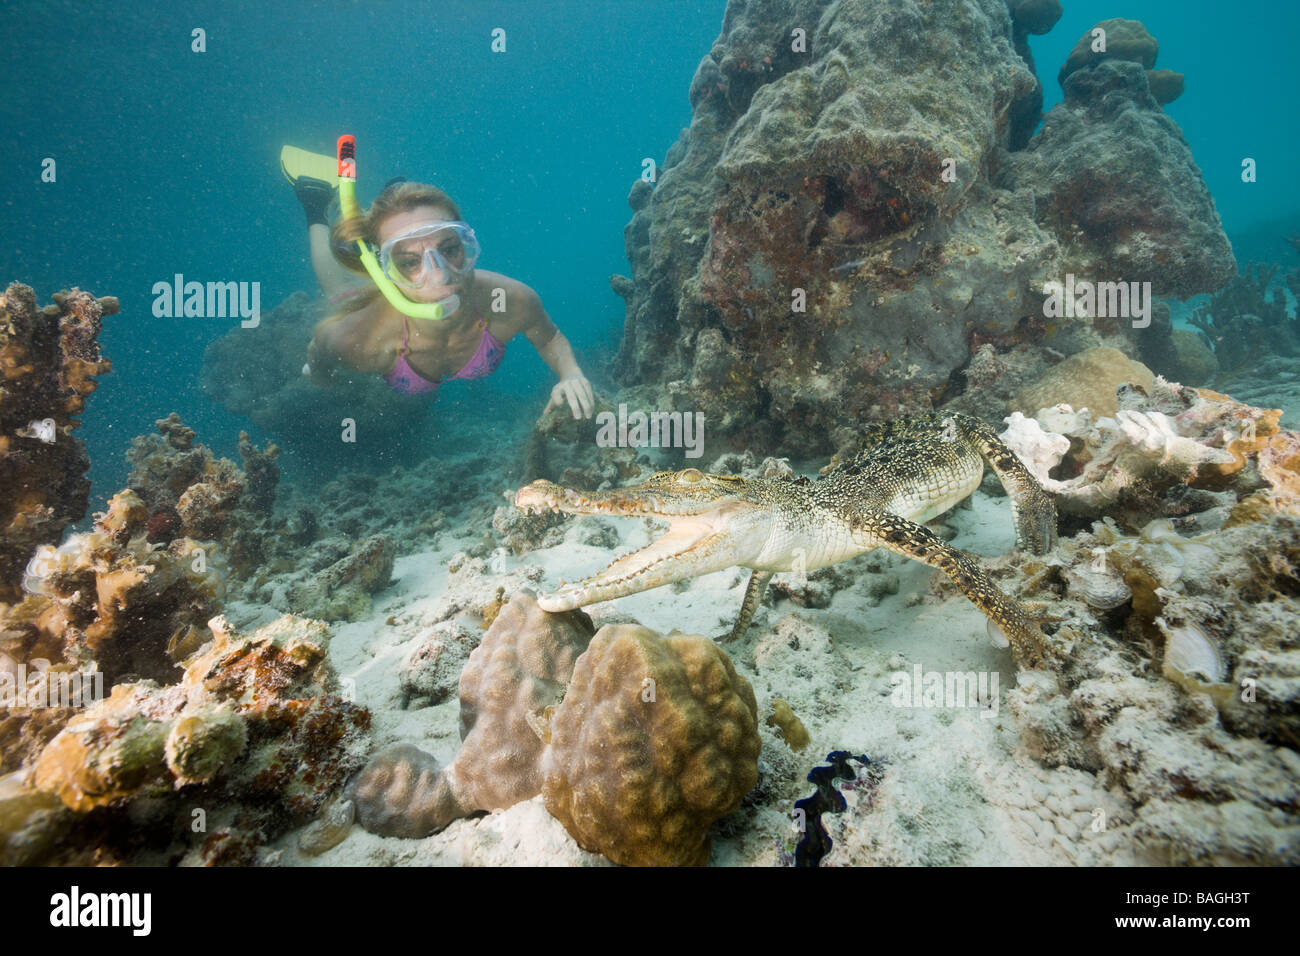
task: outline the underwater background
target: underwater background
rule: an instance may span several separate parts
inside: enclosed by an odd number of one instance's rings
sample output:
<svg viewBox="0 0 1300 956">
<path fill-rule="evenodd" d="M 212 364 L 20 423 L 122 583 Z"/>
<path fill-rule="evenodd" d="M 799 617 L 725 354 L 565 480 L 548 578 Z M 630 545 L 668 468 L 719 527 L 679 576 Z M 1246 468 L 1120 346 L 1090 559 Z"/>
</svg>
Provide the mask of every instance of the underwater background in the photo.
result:
<svg viewBox="0 0 1300 956">
<path fill-rule="evenodd" d="M 176 865 L 1300 865 L 1300 201 L 1292 55 L 1300 8 L 1144 0 L 697 0 L 121 4 L 30 1 L 3 6 L 7 45 L 0 111 L 7 140 L 0 302 L 0 864 Z M 303 211 L 279 165 L 283 145 L 331 154 L 341 133 L 357 137 L 361 205 L 397 175 L 446 189 L 483 243 L 478 265 L 530 285 L 571 344 L 601 408 L 682 412 L 700 440 L 610 439 L 609 423 L 543 409 L 557 377 L 521 335 L 487 378 L 443 383 L 436 397 L 397 395 L 373 374 L 341 374 L 327 390 L 300 374 L 312 326 L 329 311 L 311 269 Z M 155 284 L 258 283 L 262 319 L 155 317 Z M 1053 313 L 1047 284 L 1068 278 L 1125 288 L 1121 309 Z M 1087 34 L 1105 21 L 1113 48 L 1089 56 Z M 807 49 L 790 43 L 791 23 L 811 25 Z"/>
<path fill-rule="evenodd" d="M 685 90 L 723 20 L 724 0 L 623 0 L 617 3 L 448 0 L 417 4 L 384 2 L 121 4 L 29 1 L 7 4 L 2 18 L 12 38 L 0 105 L 9 144 L 3 163 L 11 190 L 0 208 L 0 274 L 32 284 L 40 299 L 71 285 L 121 299 L 123 313 L 106 321 L 100 340 L 113 362 L 78 431 L 92 458 L 93 502 L 125 485 L 128 439 L 175 410 L 221 455 L 232 456 L 240 427 L 261 444 L 268 437 L 203 394 L 198 378 L 204 347 L 230 330 L 229 320 L 153 318 L 151 287 L 179 273 L 199 281 L 260 281 L 264 313 L 298 289 L 316 295 L 300 208 L 277 165 L 285 142 L 328 154 L 343 131 L 358 136 L 363 205 L 394 175 L 431 182 L 450 192 L 484 243 L 481 265 L 532 284 L 597 385 L 623 328 L 623 304 L 609 289 L 608 276 L 628 271 L 623 241 L 628 192 L 647 156 L 659 163 L 692 114 Z M 1257 259 L 1294 267 L 1298 253 L 1282 240 L 1300 225 L 1292 165 L 1300 140 L 1292 115 L 1300 85 L 1285 65 L 1300 24 L 1300 5 L 1269 4 L 1266 18 L 1233 15 L 1209 0 L 1130 0 L 1121 14 L 1142 21 L 1160 41 L 1160 61 L 1187 76 L 1187 92 L 1166 109 L 1182 128 L 1217 206 L 1240 266 Z M 515 346 L 496 376 L 442 389 L 436 419 L 474 417 L 488 441 L 497 425 L 539 412 L 554 378 L 531 348 Z M 1111 7 L 1075 0 L 1049 34 L 1028 39 L 1044 80 L 1044 113 L 1062 98 L 1053 74 L 1072 46 Z M 400 451 L 409 463 L 439 449 L 437 421 Z M 508 28 L 508 54 L 490 52 L 490 30 Z M 58 160 L 57 183 L 39 181 L 44 157 Z M 207 53 L 190 52 L 190 30 L 207 30 Z M 1241 159 L 1258 161 L 1258 182 L 1241 182 Z M 391 451 L 383 448 L 359 467 L 386 462 Z M 288 482 L 295 479 L 292 457 L 282 462 Z"/>
</svg>

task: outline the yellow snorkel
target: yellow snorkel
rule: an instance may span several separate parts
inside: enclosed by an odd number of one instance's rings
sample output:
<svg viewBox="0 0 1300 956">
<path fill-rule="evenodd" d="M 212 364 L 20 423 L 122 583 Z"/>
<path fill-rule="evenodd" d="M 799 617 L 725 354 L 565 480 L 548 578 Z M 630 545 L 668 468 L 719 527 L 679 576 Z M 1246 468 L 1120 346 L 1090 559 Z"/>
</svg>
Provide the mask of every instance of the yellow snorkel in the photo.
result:
<svg viewBox="0 0 1300 956">
<path fill-rule="evenodd" d="M 459 308 L 459 298 L 453 295 L 437 302 L 411 302 L 383 271 L 373 251 L 364 239 L 358 239 L 356 243 L 362 264 L 370 278 L 389 303 L 400 312 L 410 317 L 434 320 L 444 319 Z M 355 137 L 349 133 L 339 137 L 337 145 L 337 172 L 340 209 L 344 218 L 358 218 L 363 214 L 356 198 L 356 176 Z"/>
</svg>

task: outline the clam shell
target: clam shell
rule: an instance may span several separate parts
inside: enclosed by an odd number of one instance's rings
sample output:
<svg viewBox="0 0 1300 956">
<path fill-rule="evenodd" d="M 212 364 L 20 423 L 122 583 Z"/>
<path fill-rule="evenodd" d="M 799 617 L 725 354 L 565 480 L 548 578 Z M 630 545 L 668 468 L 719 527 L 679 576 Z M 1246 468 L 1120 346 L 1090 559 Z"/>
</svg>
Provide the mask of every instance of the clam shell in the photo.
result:
<svg viewBox="0 0 1300 956">
<path fill-rule="evenodd" d="M 1082 600 L 1094 609 L 1108 611 L 1118 607 L 1132 599 L 1132 592 L 1118 571 L 1108 567 L 1107 570 L 1097 570 L 1089 563 L 1076 568 L 1068 569 L 1065 573 L 1069 593 L 1074 597 Z"/>
<path fill-rule="evenodd" d="M 992 645 L 997 648 L 1004 649 L 1010 646 L 1010 642 L 1009 638 L 1001 626 L 991 618 L 987 618 L 986 630 Z"/>
<path fill-rule="evenodd" d="M 1166 676 L 1181 683 L 1188 679 L 1195 679 L 1211 683 L 1218 683 L 1224 680 L 1224 666 L 1217 644 L 1200 625 L 1192 621 L 1170 626 L 1162 617 L 1155 621 L 1166 636 L 1164 671 Z"/>
</svg>

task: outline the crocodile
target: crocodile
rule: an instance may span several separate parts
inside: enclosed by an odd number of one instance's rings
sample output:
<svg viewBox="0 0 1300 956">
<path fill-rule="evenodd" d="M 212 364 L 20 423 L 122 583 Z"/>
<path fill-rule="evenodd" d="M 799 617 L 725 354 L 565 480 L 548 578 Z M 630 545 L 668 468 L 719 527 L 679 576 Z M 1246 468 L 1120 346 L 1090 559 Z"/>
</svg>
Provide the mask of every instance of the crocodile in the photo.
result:
<svg viewBox="0 0 1300 956">
<path fill-rule="evenodd" d="M 943 571 L 1002 632 L 1021 666 L 1036 667 L 1046 662 L 1047 646 L 1039 626 L 1020 605 L 1006 596 L 970 556 L 952 547 L 924 525 L 971 495 L 981 482 L 986 461 L 1008 492 L 1018 548 L 1041 555 L 1056 547 L 1057 527 L 1055 501 L 988 423 L 961 413 L 928 413 L 865 426 L 853 453 L 829 466 L 821 477 L 752 478 L 704 473 L 694 468 L 658 473 L 636 485 L 600 491 L 578 491 L 540 478 L 517 491 L 514 504 L 524 511 L 650 517 L 668 522 L 669 530 L 648 545 L 614 560 L 599 573 L 538 599 L 543 611 L 565 611 L 735 566 L 752 568 L 738 620 L 724 640 L 733 640 L 746 632 L 774 572 L 825 567 L 881 547 Z"/>
</svg>

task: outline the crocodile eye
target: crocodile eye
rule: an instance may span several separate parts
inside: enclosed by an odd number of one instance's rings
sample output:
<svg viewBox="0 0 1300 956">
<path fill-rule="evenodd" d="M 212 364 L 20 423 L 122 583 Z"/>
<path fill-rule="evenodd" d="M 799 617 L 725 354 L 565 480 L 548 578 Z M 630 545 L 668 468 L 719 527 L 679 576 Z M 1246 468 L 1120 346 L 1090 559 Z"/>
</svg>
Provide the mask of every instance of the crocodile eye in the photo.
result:
<svg viewBox="0 0 1300 956">
<path fill-rule="evenodd" d="M 678 472 L 677 477 L 678 480 L 692 483 L 697 482 L 703 479 L 703 473 L 697 469 L 691 468 Z"/>
</svg>

